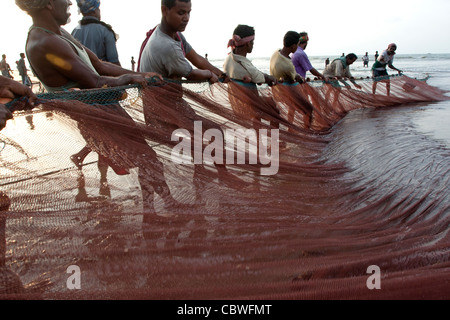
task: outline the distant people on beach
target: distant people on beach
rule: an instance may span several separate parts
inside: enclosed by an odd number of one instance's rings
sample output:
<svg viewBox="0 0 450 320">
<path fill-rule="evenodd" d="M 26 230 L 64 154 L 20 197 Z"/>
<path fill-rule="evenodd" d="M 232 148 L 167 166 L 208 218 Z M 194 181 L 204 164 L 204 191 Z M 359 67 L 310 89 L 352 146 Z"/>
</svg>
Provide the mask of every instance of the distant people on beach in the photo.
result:
<svg viewBox="0 0 450 320">
<path fill-rule="evenodd" d="M 25 54 L 24 53 L 20 53 L 20 58 L 17 64 L 17 68 L 22 79 L 22 84 L 31 87 L 32 85 L 31 81 L 28 75 L 28 70 L 26 66 L 25 58 Z"/>
<path fill-rule="evenodd" d="M 207 80 L 211 83 L 219 82 L 219 78 L 227 79 L 227 76 L 219 69 L 215 67 L 204 57 L 199 55 L 187 41 L 182 33 L 186 28 L 190 20 L 191 6 L 191 0 L 162 0 L 162 14 L 161 23 L 155 28 L 149 31 L 142 45 L 140 55 L 138 61 L 138 71 L 145 72 L 151 71 L 159 73 L 164 77 L 173 79 L 202 80 Z"/>
<path fill-rule="evenodd" d="M 362 59 L 363 61 L 363 65 L 364 67 L 368 67 L 369 65 L 369 59 L 368 52 L 366 52 Z"/>
<path fill-rule="evenodd" d="M 375 58 L 375 60 L 376 62 L 379 56 L 379 54 L 377 50 L 374 56 Z"/>
<path fill-rule="evenodd" d="M 136 62 L 134 58 L 135 57 L 131 57 L 131 63 L 132 71 L 135 71 L 135 68 Z"/>
<path fill-rule="evenodd" d="M 116 64 L 116 65 L 120 66 L 118 51 L 116 45 L 118 38 L 112 27 L 101 20 L 100 0 L 77 0 L 77 4 L 81 13 L 82 13 L 83 17 L 79 24 L 72 32 L 73 37 L 81 42 L 86 47 L 92 51 L 100 60 Z"/>
<path fill-rule="evenodd" d="M 306 78 L 306 73 L 309 72 L 320 79 L 324 78 L 322 74 L 313 67 L 305 51 L 308 45 L 309 39 L 309 35 L 305 32 L 300 33 L 300 38 L 299 45 L 297 50 L 292 57 L 292 61 L 294 65 L 297 72 L 301 77 Z"/>
<path fill-rule="evenodd" d="M 395 43 L 391 43 L 386 50 L 385 49 L 375 62 L 372 67 L 373 78 L 375 79 L 373 85 L 373 94 L 377 93 L 376 92 L 377 84 L 377 78 L 381 77 L 384 78 L 380 81 L 387 83 L 386 84 L 387 95 L 390 95 L 390 85 L 389 76 L 387 71 L 387 67 L 396 71 L 401 75 L 402 71 L 393 66 L 394 59 L 395 53 L 396 55 L 397 46 Z"/>
<path fill-rule="evenodd" d="M 13 79 L 13 77 L 11 74 L 12 71 L 9 64 L 6 61 L 6 55 L 4 54 L 2 55 L 2 59 L 0 62 L 0 68 L 2 75 L 2 76 Z"/>
<path fill-rule="evenodd" d="M 283 41 L 283 48 L 275 51 L 270 60 L 270 75 L 276 78 L 278 81 L 292 83 L 297 82 L 301 83 L 305 81 L 296 71 L 290 56 L 297 51 L 300 38 L 300 34 L 294 31 L 290 31 L 285 34 Z"/>
<path fill-rule="evenodd" d="M 330 60 L 328 57 L 325 61 L 325 68 L 330 64 Z"/>
</svg>

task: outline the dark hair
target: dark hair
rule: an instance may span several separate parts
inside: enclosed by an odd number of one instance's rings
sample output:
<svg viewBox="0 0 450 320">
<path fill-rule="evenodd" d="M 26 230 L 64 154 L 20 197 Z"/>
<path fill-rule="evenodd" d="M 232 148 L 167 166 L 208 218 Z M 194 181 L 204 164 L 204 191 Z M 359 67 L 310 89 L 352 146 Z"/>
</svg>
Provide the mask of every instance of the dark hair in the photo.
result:
<svg viewBox="0 0 450 320">
<path fill-rule="evenodd" d="M 161 3 L 161 4 L 169 9 L 171 9 L 176 5 L 176 1 L 178 1 L 188 3 L 192 1 L 190 0 L 162 0 Z"/>
<path fill-rule="evenodd" d="M 255 35 L 255 31 L 254 28 L 247 25 L 238 25 L 235 30 L 234 29 L 233 35 L 237 35 L 243 38 Z"/>
<path fill-rule="evenodd" d="M 284 37 L 284 45 L 285 47 L 289 47 L 295 44 L 297 44 L 299 43 L 300 35 L 298 32 L 292 31 L 288 31 Z"/>
<path fill-rule="evenodd" d="M 351 60 L 356 60 L 359 58 L 353 53 L 351 53 L 347 55 L 346 58 L 353 59 Z"/>
</svg>

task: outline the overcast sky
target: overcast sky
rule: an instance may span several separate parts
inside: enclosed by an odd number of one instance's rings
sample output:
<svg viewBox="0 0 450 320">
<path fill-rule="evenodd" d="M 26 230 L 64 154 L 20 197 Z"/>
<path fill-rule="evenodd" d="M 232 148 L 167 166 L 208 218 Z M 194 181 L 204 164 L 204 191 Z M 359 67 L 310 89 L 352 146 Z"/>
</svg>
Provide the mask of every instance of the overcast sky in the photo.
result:
<svg viewBox="0 0 450 320">
<path fill-rule="evenodd" d="M 269 57 L 276 49 L 281 47 L 284 34 L 288 31 L 308 31 L 311 40 L 306 52 L 311 56 L 336 55 L 353 52 L 359 55 L 384 50 L 390 42 L 397 42 L 399 54 L 450 53 L 450 0 L 393 0 L 389 1 L 283 0 L 192 0 L 192 10 L 190 22 L 185 33 L 187 40 L 201 56 L 208 52 L 210 58 L 225 58 L 228 52 L 227 44 L 235 27 L 239 24 L 247 24 L 256 28 L 256 37 L 254 51 L 250 57 Z M 160 22 L 161 12 L 159 0 L 101 0 L 102 20 L 110 24 L 120 36 L 118 43 L 119 55 L 123 65 L 128 68 L 131 56 L 137 56 L 146 32 Z M 7 54 L 7 59 L 13 68 L 13 62 L 19 59 L 19 53 L 24 51 L 26 35 L 32 19 L 17 7 L 14 0 L 2 0 L 2 7 L 0 52 Z M 65 27 L 70 33 L 81 18 L 76 5 L 76 0 L 72 0 L 71 22 Z"/>
</svg>

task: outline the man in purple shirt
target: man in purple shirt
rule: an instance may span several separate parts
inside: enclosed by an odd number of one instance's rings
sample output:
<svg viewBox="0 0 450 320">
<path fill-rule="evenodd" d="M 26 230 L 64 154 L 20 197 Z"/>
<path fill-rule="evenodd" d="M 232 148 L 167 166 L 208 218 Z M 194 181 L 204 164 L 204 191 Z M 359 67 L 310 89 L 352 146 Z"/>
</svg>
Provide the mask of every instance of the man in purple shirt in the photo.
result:
<svg viewBox="0 0 450 320">
<path fill-rule="evenodd" d="M 295 67 L 297 73 L 304 78 L 306 78 L 306 73 L 309 71 L 315 76 L 321 79 L 324 79 L 323 75 L 319 72 L 312 66 L 308 57 L 304 50 L 305 50 L 308 44 L 309 38 L 307 32 L 301 32 L 300 35 L 299 47 L 292 57 L 292 61 Z"/>
</svg>

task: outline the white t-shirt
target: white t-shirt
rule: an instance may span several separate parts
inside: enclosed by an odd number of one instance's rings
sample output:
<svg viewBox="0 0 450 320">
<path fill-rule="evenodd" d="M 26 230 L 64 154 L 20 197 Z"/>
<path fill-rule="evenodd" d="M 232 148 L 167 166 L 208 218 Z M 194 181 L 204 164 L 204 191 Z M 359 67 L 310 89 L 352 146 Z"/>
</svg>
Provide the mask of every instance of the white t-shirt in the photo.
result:
<svg viewBox="0 0 450 320">
<path fill-rule="evenodd" d="M 249 59 L 243 56 L 234 54 L 235 53 L 230 53 L 227 57 L 224 63 L 224 72 L 233 79 L 239 80 L 243 80 L 245 76 L 250 76 L 253 83 L 260 84 L 265 83 L 265 77 L 263 73 L 255 67 Z"/>
<path fill-rule="evenodd" d="M 160 26 L 158 26 L 152 34 L 143 51 L 141 57 L 140 72 L 155 72 L 161 74 L 163 77 L 175 79 L 186 78 L 192 72 L 193 68 L 189 61 L 184 57 L 193 49 L 182 34 L 178 32 L 181 42 L 174 39 L 160 30 Z"/>
</svg>

